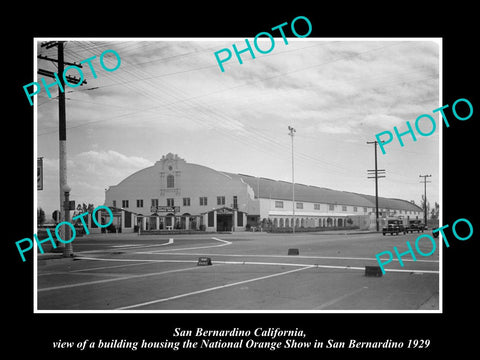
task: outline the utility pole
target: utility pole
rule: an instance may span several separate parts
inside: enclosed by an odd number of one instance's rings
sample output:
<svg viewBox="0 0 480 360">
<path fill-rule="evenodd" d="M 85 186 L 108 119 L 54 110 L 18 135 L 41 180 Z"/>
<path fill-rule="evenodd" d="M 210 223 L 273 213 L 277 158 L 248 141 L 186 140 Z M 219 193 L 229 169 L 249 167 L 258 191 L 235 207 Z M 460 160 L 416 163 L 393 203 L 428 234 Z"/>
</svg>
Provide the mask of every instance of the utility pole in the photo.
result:
<svg viewBox="0 0 480 360">
<path fill-rule="evenodd" d="M 60 200 L 60 204 L 65 204 L 65 193 L 64 189 L 67 185 L 67 165 L 66 142 L 66 114 L 65 93 L 59 89 L 58 91 L 59 105 L 59 178 Z M 60 41 L 57 44 L 58 54 L 57 52 L 58 60 L 58 70 L 61 87 L 65 90 L 65 85 L 63 77 L 64 69 L 64 42 Z M 59 208 L 63 210 L 61 213 L 61 220 L 64 221 L 70 216 L 67 215 L 68 209 L 65 205 Z M 67 253 L 71 248 L 67 250 L 67 244 L 64 245 L 64 258 L 71 255 Z M 63 239 L 67 239 L 66 233 Z"/>
<path fill-rule="evenodd" d="M 294 140 L 294 134 L 296 131 L 293 127 L 289 126 L 288 125 L 289 132 L 290 130 L 289 136 L 291 136 L 292 146 L 292 201 L 293 219 L 292 230 L 292 234 L 295 234 L 295 191 L 294 170 L 294 143 L 293 138 Z"/>
<path fill-rule="evenodd" d="M 64 57 L 64 41 L 54 41 L 41 44 L 41 47 L 51 48 L 52 47 L 57 46 L 57 59 L 52 59 L 45 56 L 39 55 L 38 58 L 44 60 L 50 60 L 58 63 L 58 77 L 60 88 L 58 89 L 59 111 L 59 172 L 60 206 L 60 216 L 59 223 L 65 221 L 69 218 L 69 214 L 65 214 L 69 211 L 65 203 L 65 189 L 69 189 L 67 182 L 67 169 L 66 146 L 66 112 L 65 95 L 64 91 L 65 87 L 65 78 L 67 78 L 70 83 L 80 82 L 80 79 L 70 76 L 64 76 L 65 64 L 74 65 L 81 68 L 81 64 L 66 63 Z M 73 255 L 73 248 L 71 242 L 65 245 L 63 254 L 65 258 Z M 55 78 L 54 73 L 50 71 L 39 69 L 38 73 L 45 76 Z M 71 237 L 67 237 L 60 227 L 60 236 L 64 239 L 68 239 Z M 63 227 L 68 233 L 69 231 L 69 227 Z M 84 81 L 81 85 L 87 82 Z"/>
<path fill-rule="evenodd" d="M 379 214 L 378 207 L 379 209 L 378 202 L 378 178 L 385 178 L 385 169 L 378 170 L 377 167 L 377 148 L 378 142 L 376 141 L 372 141 L 374 142 L 367 142 L 367 144 L 374 144 L 375 156 L 375 169 L 373 170 L 367 170 L 369 176 L 370 175 L 374 175 L 374 177 L 370 176 L 366 177 L 369 178 L 375 178 L 375 189 L 376 209 L 376 230 L 378 233 L 379 229 Z"/>
<path fill-rule="evenodd" d="M 420 183 L 424 183 L 424 225 L 426 228 L 427 224 L 427 204 L 426 189 L 426 185 L 427 183 L 431 183 L 431 181 L 427 181 L 426 179 L 427 177 L 431 177 L 433 175 L 419 175 L 419 177 L 423 177 L 424 178 L 422 182 L 421 180 Z"/>
</svg>

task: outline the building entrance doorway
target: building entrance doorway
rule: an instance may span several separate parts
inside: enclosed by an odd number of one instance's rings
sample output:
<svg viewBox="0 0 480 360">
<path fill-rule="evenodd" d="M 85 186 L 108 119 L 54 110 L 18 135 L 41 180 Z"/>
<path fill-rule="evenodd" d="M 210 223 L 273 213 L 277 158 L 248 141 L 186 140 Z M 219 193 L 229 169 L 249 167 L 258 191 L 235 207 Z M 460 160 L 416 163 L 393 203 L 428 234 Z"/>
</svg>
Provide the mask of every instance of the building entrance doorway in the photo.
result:
<svg viewBox="0 0 480 360">
<path fill-rule="evenodd" d="M 217 231 L 232 231 L 233 223 L 232 214 L 217 214 Z"/>
<path fill-rule="evenodd" d="M 217 231 L 232 231 L 233 227 L 233 218 L 234 212 L 226 208 L 224 208 L 217 211 Z"/>
</svg>

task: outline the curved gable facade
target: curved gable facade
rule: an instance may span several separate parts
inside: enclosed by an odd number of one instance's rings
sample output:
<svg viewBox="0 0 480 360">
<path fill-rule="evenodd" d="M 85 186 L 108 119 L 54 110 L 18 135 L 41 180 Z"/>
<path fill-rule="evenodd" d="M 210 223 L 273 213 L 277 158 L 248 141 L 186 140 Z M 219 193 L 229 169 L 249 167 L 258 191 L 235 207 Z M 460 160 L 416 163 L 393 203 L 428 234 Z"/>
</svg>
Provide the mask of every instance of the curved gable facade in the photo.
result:
<svg viewBox="0 0 480 360">
<path fill-rule="evenodd" d="M 203 225 L 206 229 L 215 230 L 231 230 L 235 228 L 244 229 L 247 223 L 246 214 L 259 212 L 258 201 L 253 200 L 253 192 L 249 185 L 242 180 L 200 165 L 188 163 L 183 159 L 171 153 L 164 156 L 152 166 L 137 172 L 127 177 L 117 185 L 109 187 L 106 193 L 105 205 L 131 212 L 141 221 L 140 226 L 145 229 L 151 230 L 171 228 L 198 229 Z M 221 225 L 216 213 L 222 212 L 231 215 L 228 219 L 221 219 Z M 214 212 L 214 221 L 210 221 L 212 216 L 207 214 Z"/>
</svg>

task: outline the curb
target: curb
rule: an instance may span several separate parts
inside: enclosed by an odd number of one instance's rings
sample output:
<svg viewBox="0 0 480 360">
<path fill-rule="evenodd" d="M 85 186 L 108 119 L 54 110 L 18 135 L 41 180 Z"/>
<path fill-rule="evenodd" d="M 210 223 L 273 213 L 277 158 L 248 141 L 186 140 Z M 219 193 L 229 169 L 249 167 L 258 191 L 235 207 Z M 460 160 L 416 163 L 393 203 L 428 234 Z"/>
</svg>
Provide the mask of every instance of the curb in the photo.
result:
<svg viewBox="0 0 480 360">
<path fill-rule="evenodd" d="M 326 231 L 312 232 L 308 232 L 304 231 L 306 232 L 299 232 L 295 234 L 300 234 L 319 235 L 348 235 L 367 234 L 379 234 L 382 232 L 372 231 L 364 231 L 346 232 L 338 231 L 332 232 Z M 292 233 L 288 233 L 286 234 L 290 234 Z"/>
</svg>

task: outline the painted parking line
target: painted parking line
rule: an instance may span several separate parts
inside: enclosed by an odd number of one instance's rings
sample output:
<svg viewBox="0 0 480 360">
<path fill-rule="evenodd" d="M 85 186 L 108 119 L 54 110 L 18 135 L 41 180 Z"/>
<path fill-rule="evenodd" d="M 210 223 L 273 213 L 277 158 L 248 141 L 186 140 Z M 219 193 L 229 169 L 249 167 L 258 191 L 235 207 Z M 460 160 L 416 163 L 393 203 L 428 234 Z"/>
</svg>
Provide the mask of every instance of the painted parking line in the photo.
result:
<svg viewBox="0 0 480 360">
<path fill-rule="evenodd" d="M 99 284 L 118 281 L 128 280 L 138 278 L 154 276 L 162 275 L 172 273 L 198 269 L 198 267 L 197 266 L 193 267 L 180 269 L 170 270 L 159 272 L 135 275 L 124 276 L 116 278 L 111 279 L 107 279 L 92 281 L 73 284 L 62 285 L 38 289 L 37 292 L 42 292 L 62 289 L 69 288 Z M 186 260 L 181 262 L 187 262 Z M 192 262 L 194 261 L 189 261 Z"/>
<path fill-rule="evenodd" d="M 174 243 L 174 239 L 171 238 L 167 243 L 155 244 L 151 245 L 139 244 L 134 244 L 114 245 L 110 245 L 110 248 L 114 248 L 117 250 L 119 250 L 123 248 L 126 249 L 138 249 L 156 247 L 162 246 L 171 245 Z M 74 253 L 83 254 L 103 253 L 108 252 L 112 250 L 107 249 L 101 249 L 99 250 L 75 251 L 77 252 Z M 84 245 L 91 246 L 91 244 L 81 244 Z M 106 244 L 101 244 L 104 245 Z"/>
<path fill-rule="evenodd" d="M 127 310 L 178 299 L 186 297 L 223 289 L 252 282 L 271 278 L 309 269 L 319 268 L 364 271 L 364 267 L 337 266 L 331 265 L 292 263 L 266 262 L 228 261 L 215 261 L 212 266 L 218 266 L 222 264 L 241 265 L 266 265 L 287 267 L 297 267 L 294 269 L 232 283 L 189 292 L 181 294 L 126 306 L 114 310 Z M 38 289 L 38 293 L 56 290 L 101 284 L 138 278 L 143 278 L 199 269 L 198 265 L 193 267 L 144 274 L 124 276 L 119 277 L 58 286 L 48 287 L 49 288 Z M 198 260 L 177 260 L 173 259 L 155 260 L 140 260 L 141 264 L 135 259 L 111 259 L 89 258 L 80 258 L 86 260 L 103 261 L 122 262 L 126 263 L 131 262 L 135 262 L 135 264 L 127 264 L 127 266 L 143 265 L 147 263 L 196 263 Z M 387 269 L 386 272 L 400 272 L 414 274 L 433 273 L 438 275 L 438 271 L 395 269 Z M 321 305 L 324 307 L 331 305 L 335 302 L 342 300 L 347 296 L 354 294 L 348 294 Z M 85 269 L 86 272 L 93 269 Z"/>
<path fill-rule="evenodd" d="M 314 264 L 298 263 L 268 262 L 244 261 L 229 261 L 213 260 L 212 264 L 243 265 L 261 265 L 280 266 L 307 267 L 331 269 L 354 270 L 365 271 L 365 266 L 333 265 Z M 104 267 L 98 269 L 106 268 L 107 269 L 115 267 L 127 266 L 144 265 L 148 263 L 197 263 L 197 260 L 153 259 L 146 259 L 142 260 L 138 259 L 115 259 L 101 258 L 79 257 L 78 260 L 93 260 L 100 261 L 123 262 L 141 262 L 141 263 L 130 265 L 123 265 Z M 439 274 L 439 271 L 435 270 L 398 269 L 385 269 L 386 272 L 398 272 L 419 274 L 423 273 L 432 274 Z M 85 269 L 83 270 L 77 270 L 72 272 L 88 271 L 93 269 Z"/>
<path fill-rule="evenodd" d="M 231 261 L 214 261 L 215 264 L 219 263 L 224 264 L 250 265 L 265 265 L 288 266 L 310 266 L 313 268 L 338 269 L 347 270 L 356 270 L 365 271 L 365 267 L 357 267 L 345 265 L 333 265 L 311 264 L 287 263 L 282 263 L 260 262 L 253 262 L 243 261 L 239 262 Z M 386 272 L 394 272 L 417 273 L 424 273 L 439 274 L 439 271 L 431 270 L 424 270 L 402 269 L 385 269 Z"/>
<path fill-rule="evenodd" d="M 133 244 L 127 244 L 123 245 L 114 245 L 109 247 L 116 248 L 131 247 L 136 247 L 141 246 L 143 245 Z"/>
<path fill-rule="evenodd" d="M 184 256 L 187 255 L 203 256 L 238 257 L 253 257 L 276 258 L 287 258 L 316 259 L 339 260 L 360 260 L 377 261 L 377 258 L 355 257 L 346 257 L 324 256 L 313 256 L 297 255 L 272 255 L 250 254 L 227 254 L 219 253 L 215 254 L 209 253 L 194 253 L 172 252 L 179 249 L 171 249 L 167 251 L 153 251 L 135 252 L 135 254 L 159 254 Z M 417 262 L 436 263 L 440 262 L 437 260 L 425 260 L 419 259 L 415 260 L 411 259 L 402 259 L 403 262 Z M 398 261 L 398 259 L 394 259 L 391 261 Z M 190 250 L 188 249 L 180 249 L 183 250 Z M 217 245 L 212 247 L 219 246 Z"/>
<path fill-rule="evenodd" d="M 186 297 L 204 293 L 222 289 L 243 284 L 266 279 L 270 278 L 284 275 L 312 268 L 313 267 L 309 265 L 296 269 L 286 271 L 278 273 L 255 278 L 232 283 L 209 288 L 205 289 L 182 294 L 173 296 L 167 298 L 163 298 L 141 303 L 131 305 L 118 308 L 115 310 L 125 310 L 154 304 L 168 301 Z"/>
<path fill-rule="evenodd" d="M 69 273 L 73 273 L 84 272 L 100 270 L 104 270 L 117 268 L 126 267 L 138 266 L 152 264 L 152 262 L 148 262 L 142 261 L 142 262 L 131 264 L 114 265 L 106 266 L 91 268 L 82 269 L 69 271 Z"/>
<path fill-rule="evenodd" d="M 118 245 L 110 246 L 113 248 L 145 248 L 154 247 L 165 246 L 174 244 L 174 239 L 172 238 L 171 237 L 167 243 L 156 244 L 152 245 L 138 244 L 134 244 Z"/>
<path fill-rule="evenodd" d="M 224 240 L 214 237 L 210 238 L 212 239 L 221 242 L 221 244 L 213 245 L 209 245 L 194 247 L 187 248 L 173 249 L 164 250 L 152 251 L 152 253 L 166 253 L 168 252 L 182 250 L 182 251 L 187 250 L 203 249 L 212 248 L 222 247 L 227 246 L 232 244 L 232 242 Z"/>
</svg>

